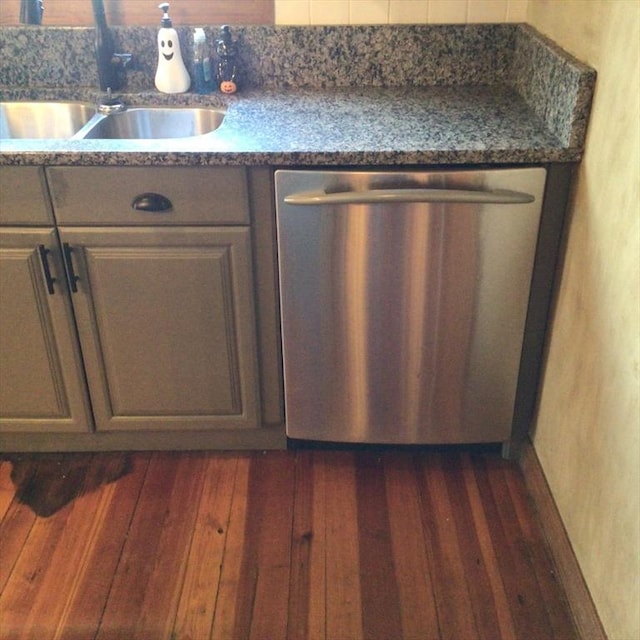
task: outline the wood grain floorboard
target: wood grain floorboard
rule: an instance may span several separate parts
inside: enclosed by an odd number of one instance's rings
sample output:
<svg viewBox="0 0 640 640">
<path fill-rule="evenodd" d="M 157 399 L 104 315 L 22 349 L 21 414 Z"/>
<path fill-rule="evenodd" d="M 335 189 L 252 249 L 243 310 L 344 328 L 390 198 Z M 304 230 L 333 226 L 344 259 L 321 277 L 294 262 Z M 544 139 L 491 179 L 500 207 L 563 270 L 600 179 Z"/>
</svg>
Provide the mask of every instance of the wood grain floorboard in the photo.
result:
<svg viewBox="0 0 640 640">
<path fill-rule="evenodd" d="M 477 480 L 483 496 L 483 503 L 487 512 L 491 535 L 500 552 L 498 558 L 509 599 L 510 610 L 513 616 L 518 638 L 536 640 L 554 637 L 536 578 L 529 549 L 518 522 L 508 489 L 504 484 L 500 472 L 502 461 L 489 467 L 483 459 L 475 459 L 474 464 Z"/>
<path fill-rule="evenodd" d="M 517 519 L 530 552 L 534 571 L 543 599 L 551 628 L 555 637 L 571 639 L 579 636 L 572 620 L 568 602 L 559 584 L 544 537 L 534 518 L 534 510 L 527 493 L 523 482 L 509 473 L 503 467 L 502 474 L 503 481 L 509 490 Z"/>
<path fill-rule="evenodd" d="M 137 455 L 125 475 L 117 481 L 105 485 L 96 495 L 96 502 L 83 499 L 77 501 L 74 510 L 78 521 L 86 520 L 91 523 L 86 539 L 77 541 L 81 551 L 81 557 L 66 557 L 67 570 L 73 577 L 73 583 L 69 589 L 62 590 L 61 595 L 65 600 L 65 606 L 56 628 L 55 639 L 80 638 L 94 637 L 98 628 L 136 507 L 149 462 L 149 455 Z M 121 468 L 125 456 L 117 454 L 101 454 L 96 460 L 100 471 Z M 59 561 L 65 562 L 64 553 Z"/>
<path fill-rule="evenodd" d="M 198 505 L 197 499 L 204 467 L 205 458 L 194 454 L 166 454 L 156 453 L 151 459 L 140 495 L 138 504 L 116 572 L 97 637 L 97 640 L 120 639 L 122 619 L 132 628 L 134 637 L 163 639 L 170 637 L 175 617 Z"/>
<path fill-rule="evenodd" d="M 355 460 L 356 476 L 356 494 L 358 514 L 357 523 L 359 535 L 359 565 L 362 612 L 363 636 L 367 638 L 376 637 L 393 638 L 402 636 L 401 616 L 389 518 L 386 496 L 384 468 L 381 457 L 372 453 L 359 455 Z"/>
<path fill-rule="evenodd" d="M 578 634 L 518 466 L 502 460 L 496 452 L 453 449 L 440 450 L 310 450 L 261 452 L 121 453 L 22 456 L 0 460 L 0 640 L 121 640 L 437 640 L 449 638 L 457 640 L 572 640 Z"/>
<path fill-rule="evenodd" d="M 483 555 L 478 532 L 475 525 L 467 487 L 460 460 L 457 456 L 443 461 L 442 474 L 444 478 L 459 546 L 459 552 L 462 562 L 464 575 L 469 595 L 478 638 L 485 640 L 492 640 L 500 633 L 495 600 L 486 559 Z"/>
<path fill-rule="evenodd" d="M 313 452 L 301 451 L 296 458 L 295 471 L 295 497 L 291 546 L 291 563 L 289 589 L 287 639 L 291 639 L 324 636 L 324 630 L 315 631 L 312 637 L 311 630 L 312 624 L 311 619 L 311 588 L 312 564 L 315 560 L 311 552 L 322 541 L 320 527 L 314 525 L 314 479 L 315 473 Z M 324 557 L 320 558 L 322 573 L 324 575 Z M 324 607 L 321 618 L 324 619 Z"/>
<path fill-rule="evenodd" d="M 215 608 L 214 619 L 211 635 L 212 640 L 229 640 L 236 637 L 235 630 L 236 611 L 241 603 L 239 596 L 239 588 L 242 578 L 242 571 L 245 545 L 245 536 L 250 468 L 252 459 L 249 453 L 239 457 L 237 466 L 230 512 L 228 529 Z"/>
<path fill-rule="evenodd" d="M 195 525 L 188 557 L 184 580 L 174 627 L 174 635 L 180 638 L 208 638 L 212 629 L 226 543 L 229 530 L 229 522 L 238 461 L 233 455 L 208 457 L 201 479 L 201 491 Z"/>
<path fill-rule="evenodd" d="M 44 636 L 43 630 L 60 628 L 64 623 L 67 610 L 67 601 L 72 600 L 77 591 L 77 584 L 83 567 L 87 566 L 87 557 L 91 555 L 91 549 L 95 530 L 94 526 L 95 518 L 87 517 L 87 513 L 95 515 L 100 513 L 109 499 L 108 493 L 93 493 L 87 494 L 82 497 L 83 509 L 77 509 L 80 500 L 68 504 L 64 508 L 68 515 L 64 522 L 64 527 L 55 538 L 51 538 L 49 542 L 50 547 L 47 551 L 46 567 L 37 591 L 31 599 L 28 615 L 22 628 L 23 636 L 36 638 Z M 95 467 L 91 465 L 87 478 L 94 476 Z M 36 530 L 30 540 L 34 538 L 40 523 L 49 522 L 41 520 L 36 526 Z"/>
<path fill-rule="evenodd" d="M 15 494 L 15 489 L 11 477 L 12 465 L 9 460 L 0 460 L 0 521 L 2 520 L 10 507 Z"/>
<path fill-rule="evenodd" d="M 239 589 L 242 605 L 236 612 L 237 637 L 259 640 L 265 638 L 286 638 L 288 613 L 291 551 L 291 536 L 293 520 L 294 488 L 294 458 L 286 453 L 277 451 L 270 454 L 256 453 L 252 459 L 247 506 L 247 523 L 245 531 L 245 548 L 242 574 L 244 578 Z"/>
<path fill-rule="evenodd" d="M 325 451 L 323 457 L 325 470 L 325 542 L 326 638 L 338 638 L 342 637 L 358 640 L 363 640 L 361 585 L 359 566 L 359 544 L 356 495 L 354 453 L 338 451 L 332 454 Z"/>
<path fill-rule="evenodd" d="M 401 453 L 391 453 L 384 456 L 386 499 L 388 509 L 394 562 L 401 617 L 402 633 L 401 637 L 407 640 L 420 640 L 426 638 L 440 638 L 435 598 L 433 561 L 423 532 L 420 494 L 412 457 Z"/>
<path fill-rule="evenodd" d="M 491 535 L 486 513 L 483 506 L 481 493 L 475 478 L 471 461 L 467 454 L 461 454 L 460 471 L 465 483 L 474 529 L 478 538 L 481 556 L 486 567 L 489 582 L 492 593 L 499 632 L 497 636 L 504 640 L 513 640 L 517 637 L 510 609 L 504 581 L 500 572 L 498 557 L 500 550 L 499 546 L 495 546 Z"/>
<path fill-rule="evenodd" d="M 10 575 L 0 597 L 0 615 L 2 634 L 12 638 L 34 638 L 42 637 L 37 618 L 33 615 L 39 601 L 47 598 L 47 588 L 51 582 L 46 578 L 52 554 L 63 536 L 71 509 L 68 505 L 57 514 L 58 518 L 52 519 L 36 518 L 28 532 L 28 536 L 21 547 Z M 55 591 L 52 596 L 56 596 Z"/>
<path fill-rule="evenodd" d="M 303 457 L 299 466 L 311 462 L 312 466 L 312 474 L 306 476 L 312 485 L 308 490 L 311 494 L 312 501 L 311 508 L 312 526 L 310 530 L 309 545 L 308 595 L 303 593 L 302 597 L 307 597 L 308 617 L 308 631 L 306 635 L 295 635 L 295 622 L 290 620 L 290 640 L 303 637 L 312 640 L 321 640 L 327 637 L 327 622 L 326 618 L 327 604 L 327 574 L 326 570 L 327 544 L 326 516 L 327 512 L 327 462 L 324 453 L 314 452 L 310 460 Z M 301 597 L 296 594 L 296 598 Z"/>
<path fill-rule="evenodd" d="M 440 456 L 434 456 L 428 459 L 422 456 L 418 459 L 422 498 L 422 516 L 426 539 L 431 551 L 431 555 L 436 577 L 435 582 L 436 607 L 438 615 L 440 636 L 445 639 L 478 638 L 478 631 L 474 617 L 472 603 L 465 576 L 464 565 L 454 519 L 452 507 L 448 496 L 444 471 L 442 468 Z"/>
<path fill-rule="evenodd" d="M 37 518 L 31 509 L 14 497 L 4 515 L 0 524 L 0 615 L 2 610 L 2 601 L 6 585 L 14 570 L 17 561 Z"/>
</svg>

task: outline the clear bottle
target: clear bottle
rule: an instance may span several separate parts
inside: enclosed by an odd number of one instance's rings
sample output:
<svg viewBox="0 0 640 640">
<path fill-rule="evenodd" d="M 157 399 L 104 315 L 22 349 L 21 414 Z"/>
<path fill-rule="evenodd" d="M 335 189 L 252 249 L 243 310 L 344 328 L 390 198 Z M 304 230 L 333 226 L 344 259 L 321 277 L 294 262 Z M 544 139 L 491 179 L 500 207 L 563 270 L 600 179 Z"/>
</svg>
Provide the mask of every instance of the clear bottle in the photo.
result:
<svg viewBox="0 0 640 640">
<path fill-rule="evenodd" d="M 201 28 L 195 28 L 194 33 L 193 72 L 193 78 L 194 90 L 200 94 L 205 94 L 210 92 L 212 87 L 211 74 L 211 66 L 209 50 L 204 30 Z"/>
</svg>

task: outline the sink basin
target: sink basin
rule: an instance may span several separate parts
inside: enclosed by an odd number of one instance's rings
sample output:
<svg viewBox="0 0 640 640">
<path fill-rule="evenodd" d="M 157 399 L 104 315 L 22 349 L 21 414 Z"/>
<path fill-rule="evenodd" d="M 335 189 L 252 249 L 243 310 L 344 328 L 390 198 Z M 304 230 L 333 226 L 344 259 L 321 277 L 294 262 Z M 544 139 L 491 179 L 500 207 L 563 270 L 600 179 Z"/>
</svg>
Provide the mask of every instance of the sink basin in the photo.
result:
<svg viewBox="0 0 640 640">
<path fill-rule="evenodd" d="M 153 139 L 190 137 L 202 135 L 212 132 L 221 125 L 225 115 L 224 111 L 218 109 L 202 107 L 198 108 L 184 107 L 131 107 L 126 110 L 96 119 L 95 123 L 91 123 L 77 136 L 86 139 Z"/>
<path fill-rule="evenodd" d="M 95 106 L 89 103 L 79 102 L 48 102 L 21 101 L 17 102 L 0 102 L 0 138 L 68 138 L 72 136 L 86 124 L 95 113 Z"/>
<path fill-rule="evenodd" d="M 79 139 L 148 139 L 181 138 L 205 135 L 217 129 L 224 119 L 225 110 L 205 107 L 133 107 L 106 115 L 97 114 L 94 104 L 84 102 L 26 101 L 0 102 L 0 138 Z"/>
</svg>

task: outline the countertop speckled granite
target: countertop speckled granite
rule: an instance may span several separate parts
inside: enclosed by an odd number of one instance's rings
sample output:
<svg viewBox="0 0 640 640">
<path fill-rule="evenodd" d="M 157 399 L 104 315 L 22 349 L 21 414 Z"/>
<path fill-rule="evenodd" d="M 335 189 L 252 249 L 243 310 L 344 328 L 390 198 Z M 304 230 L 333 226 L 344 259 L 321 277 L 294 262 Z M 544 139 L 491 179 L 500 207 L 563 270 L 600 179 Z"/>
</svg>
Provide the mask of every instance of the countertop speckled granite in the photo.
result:
<svg viewBox="0 0 640 640">
<path fill-rule="evenodd" d="M 0 164 L 133 165 L 406 165 L 574 162 L 581 158 L 595 74 L 525 25 L 469 25 L 462 27 L 413 26 L 409 27 L 239 28 L 245 66 L 244 89 L 235 96 L 183 94 L 175 97 L 160 94 L 149 87 L 150 62 L 140 64 L 123 98 L 128 104 L 211 104 L 228 110 L 222 126 L 212 134 L 184 139 L 109 141 L 105 140 L 0 140 Z M 0 77 L 11 81 L 0 87 L 0 99 L 95 99 L 95 87 L 79 85 L 77 79 L 47 81 L 46 69 L 40 76 L 11 74 L 0 67 Z M 0 29 L 0 61 L 24 45 L 24 39 L 43 37 L 42 30 L 21 27 Z M 118 32 L 122 50 L 132 51 L 156 32 L 149 28 L 132 28 Z M 285 50 L 289 53 L 288 63 L 270 70 L 264 61 Z M 66 39 L 64 47 L 75 46 L 74 57 L 81 59 L 83 47 Z M 75 29 L 71 35 L 85 37 L 93 30 Z M 349 60 L 360 60 L 357 71 L 349 68 Z M 67 49 L 57 57 L 70 59 Z M 405 70 L 398 79 L 398 64 Z M 391 61 L 384 51 L 394 51 Z"/>
</svg>

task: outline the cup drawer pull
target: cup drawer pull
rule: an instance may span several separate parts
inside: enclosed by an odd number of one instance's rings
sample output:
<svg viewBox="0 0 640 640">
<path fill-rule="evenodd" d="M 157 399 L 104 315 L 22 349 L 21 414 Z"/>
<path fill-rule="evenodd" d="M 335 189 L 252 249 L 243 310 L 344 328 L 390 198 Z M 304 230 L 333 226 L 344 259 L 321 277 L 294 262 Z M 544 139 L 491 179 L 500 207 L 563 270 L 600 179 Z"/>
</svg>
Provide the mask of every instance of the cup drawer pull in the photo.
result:
<svg viewBox="0 0 640 640">
<path fill-rule="evenodd" d="M 138 195 L 133 200 L 131 205 L 134 210 L 144 211 L 153 213 L 156 212 L 165 212 L 171 210 L 173 207 L 172 203 L 166 196 L 156 193 L 149 192 Z"/>
</svg>

